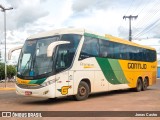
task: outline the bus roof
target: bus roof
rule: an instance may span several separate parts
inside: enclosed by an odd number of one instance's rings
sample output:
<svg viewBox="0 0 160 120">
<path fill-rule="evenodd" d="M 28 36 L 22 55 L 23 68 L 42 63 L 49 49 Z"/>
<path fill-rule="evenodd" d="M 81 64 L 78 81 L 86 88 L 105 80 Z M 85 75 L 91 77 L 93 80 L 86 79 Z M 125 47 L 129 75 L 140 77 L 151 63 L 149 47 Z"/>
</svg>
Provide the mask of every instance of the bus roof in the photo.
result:
<svg viewBox="0 0 160 120">
<path fill-rule="evenodd" d="M 112 41 L 125 44 L 134 46 L 139 47 L 140 47 L 148 49 L 154 50 L 156 49 L 149 46 L 141 45 L 130 41 L 126 40 L 116 37 L 115 37 L 111 35 L 107 35 L 106 33 L 105 37 L 111 41 Z"/>
<path fill-rule="evenodd" d="M 63 29 L 51 30 L 53 31 L 44 32 L 33 35 L 32 34 L 29 38 L 28 36 L 28 40 L 30 39 L 34 39 L 39 38 L 48 37 L 56 35 L 65 34 L 77 34 L 84 35 L 84 34 L 98 38 L 102 38 L 108 40 L 119 43 L 127 44 L 130 45 L 144 48 L 148 49 L 155 50 L 154 48 L 147 46 L 142 45 L 126 40 L 116 37 L 115 37 L 111 35 L 105 34 L 106 35 L 101 34 L 91 31 L 81 28 L 78 29 L 74 28 L 61 28 Z"/>
<path fill-rule="evenodd" d="M 42 32 L 34 35 L 32 35 L 27 39 L 33 39 L 47 37 L 55 35 L 66 34 L 73 34 L 71 33 L 75 34 L 79 34 L 83 35 L 85 30 L 83 29 L 68 28 L 62 28 L 64 29 L 59 29 L 46 32 Z"/>
</svg>

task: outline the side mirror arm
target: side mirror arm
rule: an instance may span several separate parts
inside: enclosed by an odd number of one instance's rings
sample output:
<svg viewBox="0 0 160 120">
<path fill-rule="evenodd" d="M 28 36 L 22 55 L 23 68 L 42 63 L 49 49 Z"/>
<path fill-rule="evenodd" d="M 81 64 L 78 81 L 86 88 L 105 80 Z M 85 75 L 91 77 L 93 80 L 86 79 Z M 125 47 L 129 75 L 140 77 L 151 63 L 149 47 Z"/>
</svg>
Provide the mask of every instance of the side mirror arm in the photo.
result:
<svg viewBox="0 0 160 120">
<path fill-rule="evenodd" d="M 22 49 L 23 46 L 18 46 L 20 47 L 16 47 L 9 50 L 8 55 L 8 60 L 11 60 L 12 51 L 13 52 L 16 50 Z"/>
<path fill-rule="evenodd" d="M 69 44 L 71 42 L 67 41 L 56 41 L 58 42 L 53 42 L 48 46 L 47 51 L 47 57 L 51 57 L 53 53 L 56 46 L 63 44 Z"/>
</svg>

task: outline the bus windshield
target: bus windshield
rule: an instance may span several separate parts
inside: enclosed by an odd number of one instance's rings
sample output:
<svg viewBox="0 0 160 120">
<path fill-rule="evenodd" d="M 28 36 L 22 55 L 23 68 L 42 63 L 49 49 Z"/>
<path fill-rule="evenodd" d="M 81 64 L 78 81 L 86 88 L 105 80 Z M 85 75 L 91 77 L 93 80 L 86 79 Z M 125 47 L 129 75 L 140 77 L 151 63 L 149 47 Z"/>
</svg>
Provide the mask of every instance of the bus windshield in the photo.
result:
<svg viewBox="0 0 160 120">
<path fill-rule="evenodd" d="M 80 35 L 72 34 L 63 34 L 65 35 L 58 36 L 54 36 L 46 38 L 39 38 L 31 40 L 26 40 L 26 41 L 22 49 L 19 59 L 18 66 L 18 70 L 17 68 L 18 74 L 16 75 L 25 76 L 31 76 L 35 77 L 41 75 L 42 75 L 53 72 L 54 71 L 59 72 L 71 66 L 72 61 L 76 51 L 78 45 L 81 37 Z M 68 41 L 71 43 L 57 46 L 55 55 L 54 53 L 52 57 L 47 57 L 47 49 L 49 45 L 53 42 L 57 41 L 61 41 L 59 40 Z"/>
</svg>

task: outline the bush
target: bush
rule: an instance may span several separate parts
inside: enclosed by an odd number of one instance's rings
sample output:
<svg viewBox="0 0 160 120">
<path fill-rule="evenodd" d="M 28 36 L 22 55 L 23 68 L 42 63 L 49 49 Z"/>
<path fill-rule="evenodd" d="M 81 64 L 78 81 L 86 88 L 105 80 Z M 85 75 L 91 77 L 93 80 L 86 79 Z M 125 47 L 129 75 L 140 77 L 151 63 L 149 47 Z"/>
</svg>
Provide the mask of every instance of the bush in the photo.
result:
<svg viewBox="0 0 160 120">
<path fill-rule="evenodd" d="M 7 65 L 7 77 L 10 78 L 11 78 L 16 75 L 16 67 L 12 65 Z M 1 80 L 5 78 L 5 64 L 4 63 L 0 63 L 0 78 Z"/>
<path fill-rule="evenodd" d="M 0 63 L 0 80 L 4 79 L 5 78 L 5 74 L 4 67 L 5 67 L 4 63 Z"/>
</svg>

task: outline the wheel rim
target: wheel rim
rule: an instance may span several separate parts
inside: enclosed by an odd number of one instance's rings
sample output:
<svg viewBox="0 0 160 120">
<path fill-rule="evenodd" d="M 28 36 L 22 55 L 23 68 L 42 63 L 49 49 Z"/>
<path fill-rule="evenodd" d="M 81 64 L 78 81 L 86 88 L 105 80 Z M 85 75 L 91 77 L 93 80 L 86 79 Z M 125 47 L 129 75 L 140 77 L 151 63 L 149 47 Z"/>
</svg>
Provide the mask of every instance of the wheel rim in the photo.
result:
<svg viewBox="0 0 160 120">
<path fill-rule="evenodd" d="M 80 86 L 79 92 L 80 96 L 84 96 L 86 93 L 86 88 L 82 86 L 81 88 Z"/>
<path fill-rule="evenodd" d="M 147 82 L 148 81 L 144 80 L 144 88 L 147 88 Z"/>
</svg>

